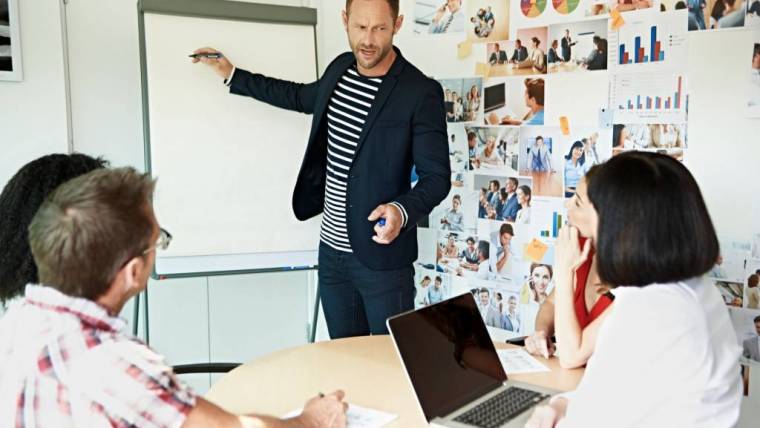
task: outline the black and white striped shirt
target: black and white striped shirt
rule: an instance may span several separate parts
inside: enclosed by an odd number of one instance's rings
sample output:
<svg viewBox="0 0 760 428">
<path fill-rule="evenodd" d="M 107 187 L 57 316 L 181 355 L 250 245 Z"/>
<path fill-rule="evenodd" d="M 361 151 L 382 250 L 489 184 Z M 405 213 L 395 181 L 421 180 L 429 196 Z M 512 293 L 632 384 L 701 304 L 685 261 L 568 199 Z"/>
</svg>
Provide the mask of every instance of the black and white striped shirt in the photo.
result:
<svg viewBox="0 0 760 428">
<path fill-rule="evenodd" d="M 347 205 L 346 194 L 349 172 L 363 127 L 382 81 L 380 77 L 366 77 L 359 74 L 355 65 L 347 69 L 338 82 L 329 101 L 327 111 L 327 175 L 325 193 L 324 212 L 320 236 L 322 242 L 339 251 L 352 252 L 348 236 L 346 215 Z M 403 222 L 406 222 L 406 212 L 400 204 L 394 203 L 402 213 Z"/>
</svg>

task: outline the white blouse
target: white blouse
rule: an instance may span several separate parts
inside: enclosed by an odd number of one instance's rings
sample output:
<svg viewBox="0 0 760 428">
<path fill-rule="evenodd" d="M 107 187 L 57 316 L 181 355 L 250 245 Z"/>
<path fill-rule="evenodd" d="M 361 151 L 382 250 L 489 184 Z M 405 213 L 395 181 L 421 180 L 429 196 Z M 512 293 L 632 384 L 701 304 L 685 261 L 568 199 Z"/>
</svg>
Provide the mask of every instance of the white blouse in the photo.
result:
<svg viewBox="0 0 760 428">
<path fill-rule="evenodd" d="M 557 426 L 562 428 L 607 426 L 622 427 L 732 427 L 737 424 L 742 394 L 739 361 L 741 353 L 727 310 L 716 287 L 701 277 L 684 282 L 651 285 L 646 287 L 620 287 L 613 289 L 616 299 L 608 317 L 600 329 L 595 351 L 589 361 L 583 378 L 576 391 L 567 394 L 569 401 L 566 415 Z"/>
</svg>

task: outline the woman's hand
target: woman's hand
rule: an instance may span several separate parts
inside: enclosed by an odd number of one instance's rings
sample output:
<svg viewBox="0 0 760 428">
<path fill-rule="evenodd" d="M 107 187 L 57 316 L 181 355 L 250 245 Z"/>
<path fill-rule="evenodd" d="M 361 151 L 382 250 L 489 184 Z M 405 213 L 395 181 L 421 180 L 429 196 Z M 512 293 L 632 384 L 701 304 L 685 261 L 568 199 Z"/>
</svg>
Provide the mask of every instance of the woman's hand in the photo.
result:
<svg viewBox="0 0 760 428">
<path fill-rule="evenodd" d="M 582 249 L 579 248 L 578 239 L 579 234 L 578 229 L 572 226 L 566 225 L 560 229 L 556 243 L 555 252 L 555 270 L 557 275 L 565 275 L 571 278 L 579 266 L 580 266 L 587 260 L 591 247 L 591 240 L 587 239 Z M 572 281 L 557 281 L 558 285 L 562 282 L 572 284 Z"/>
</svg>

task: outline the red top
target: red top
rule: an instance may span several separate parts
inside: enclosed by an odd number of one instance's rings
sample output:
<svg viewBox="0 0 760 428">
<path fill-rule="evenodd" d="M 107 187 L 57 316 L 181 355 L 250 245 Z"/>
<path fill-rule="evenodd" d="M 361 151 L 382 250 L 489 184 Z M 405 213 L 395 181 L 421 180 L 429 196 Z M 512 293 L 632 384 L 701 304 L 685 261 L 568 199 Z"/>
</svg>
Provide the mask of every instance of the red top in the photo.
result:
<svg viewBox="0 0 760 428">
<path fill-rule="evenodd" d="M 592 247 L 585 262 L 576 269 L 576 286 L 574 300 L 576 317 L 582 330 L 587 326 L 604 312 L 614 299 L 614 295 L 608 292 L 599 297 L 589 313 L 586 308 L 585 297 L 585 291 L 594 255 L 594 249 Z M 587 238 L 579 237 L 579 244 L 582 249 Z"/>
</svg>

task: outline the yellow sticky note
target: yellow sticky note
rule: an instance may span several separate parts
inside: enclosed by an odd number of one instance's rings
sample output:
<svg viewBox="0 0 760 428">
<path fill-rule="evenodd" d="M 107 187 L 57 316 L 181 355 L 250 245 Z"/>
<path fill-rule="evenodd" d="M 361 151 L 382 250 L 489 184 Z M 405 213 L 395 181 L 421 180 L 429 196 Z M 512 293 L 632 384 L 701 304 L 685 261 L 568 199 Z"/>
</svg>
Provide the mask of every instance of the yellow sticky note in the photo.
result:
<svg viewBox="0 0 760 428">
<path fill-rule="evenodd" d="M 542 260 L 548 249 L 548 245 L 544 243 L 536 238 L 534 238 L 531 242 L 525 244 L 524 251 L 524 258 L 536 263 L 540 262 Z"/>
<path fill-rule="evenodd" d="M 570 133 L 568 118 L 566 116 L 562 116 L 558 118 L 560 119 L 559 120 L 562 134 L 568 136 Z"/>
<path fill-rule="evenodd" d="M 620 12 L 616 9 L 612 9 L 610 12 L 610 28 L 614 30 L 617 30 L 625 24 L 625 22 Z"/>
<path fill-rule="evenodd" d="M 458 59 L 463 59 L 469 57 L 471 53 L 472 49 L 472 42 L 470 41 L 465 41 L 458 44 L 457 49 L 458 55 Z"/>
</svg>

